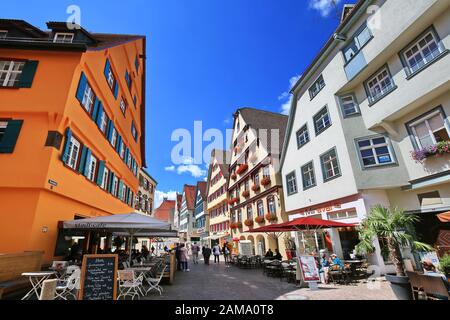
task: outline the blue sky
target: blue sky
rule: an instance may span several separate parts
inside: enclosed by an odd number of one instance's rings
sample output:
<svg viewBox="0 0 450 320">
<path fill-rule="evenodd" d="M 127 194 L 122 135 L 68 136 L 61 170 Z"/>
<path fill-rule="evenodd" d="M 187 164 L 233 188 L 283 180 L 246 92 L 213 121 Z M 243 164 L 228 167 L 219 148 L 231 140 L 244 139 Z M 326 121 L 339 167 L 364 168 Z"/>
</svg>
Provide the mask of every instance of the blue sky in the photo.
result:
<svg viewBox="0 0 450 320">
<path fill-rule="evenodd" d="M 171 151 L 176 143 L 171 141 L 172 132 L 181 127 L 193 132 L 194 121 L 202 121 L 203 129 L 215 128 L 224 130 L 230 127 L 232 113 L 239 107 L 252 107 L 281 112 L 289 99 L 290 82 L 304 71 L 339 23 L 338 12 L 329 10 L 331 0 L 130 0 L 126 1 L 82 0 L 58 1 L 44 0 L 34 1 L 28 0 L 18 5 L 14 0 L 2 4 L 1 17 L 23 19 L 43 29 L 47 21 L 65 21 L 70 16 L 66 12 L 67 6 L 75 4 L 81 8 L 81 26 L 92 32 L 138 34 L 146 35 L 148 44 L 147 75 L 147 86 L 146 150 L 148 170 L 158 182 L 159 198 L 166 192 L 173 196 L 175 191 L 181 191 L 184 183 L 193 184 L 205 178 L 206 164 L 187 163 L 176 167 L 171 160 Z M 342 7 L 343 1 L 338 0 L 338 7 Z"/>
</svg>

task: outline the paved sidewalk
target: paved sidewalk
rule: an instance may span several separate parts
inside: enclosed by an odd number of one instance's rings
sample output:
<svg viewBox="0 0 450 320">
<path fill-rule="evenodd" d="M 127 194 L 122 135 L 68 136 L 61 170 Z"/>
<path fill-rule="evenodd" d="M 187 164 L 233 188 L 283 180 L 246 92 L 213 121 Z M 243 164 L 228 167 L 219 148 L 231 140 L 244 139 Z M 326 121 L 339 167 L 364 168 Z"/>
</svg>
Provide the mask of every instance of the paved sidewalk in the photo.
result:
<svg viewBox="0 0 450 320">
<path fill-rule="evenodd" d="M 198 265 L 194 265 L 190 259 L 189 264 L 190 272 L 176 272 L 173 285 L 163 285 L 164 291 L 161 296 L 153 291 L 149 296 L 141 299 L 148 300 L 274 300 L 278 298 L 292 300 L 394 300 L 395 297 L 387 282 L 379 281 L 370 284 L 364 283 L 349 286 L 339 285 L 320 285 L 318 291 L 312 291 L 308 288 L 299 289 L 292 283 L 288 283 L 285 279 L 281 282 L 279 278 L 271 278 L 263 275 L 262 269 L 241 269 L 235 266 L 226 267 L 223 261 L 218 265 L 211 261 L 209 267 L 201 260 Z"/>
</svg>

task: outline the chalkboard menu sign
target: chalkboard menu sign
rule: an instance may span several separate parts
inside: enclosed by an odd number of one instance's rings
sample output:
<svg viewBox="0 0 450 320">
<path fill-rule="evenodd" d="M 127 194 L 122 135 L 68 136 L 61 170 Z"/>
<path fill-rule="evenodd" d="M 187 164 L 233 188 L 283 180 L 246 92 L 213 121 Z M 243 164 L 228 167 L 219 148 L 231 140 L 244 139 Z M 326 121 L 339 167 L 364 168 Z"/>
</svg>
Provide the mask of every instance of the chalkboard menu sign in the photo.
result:
<svg viewBox="0 0 450 320">
<path fill-rule="evenodd" d="M 117 279 L 118 259 L 118 255 L 85 255 L 83 258 L 79 298 L 79 300 L 116 300 L 117 290 Z"/>
</svg>

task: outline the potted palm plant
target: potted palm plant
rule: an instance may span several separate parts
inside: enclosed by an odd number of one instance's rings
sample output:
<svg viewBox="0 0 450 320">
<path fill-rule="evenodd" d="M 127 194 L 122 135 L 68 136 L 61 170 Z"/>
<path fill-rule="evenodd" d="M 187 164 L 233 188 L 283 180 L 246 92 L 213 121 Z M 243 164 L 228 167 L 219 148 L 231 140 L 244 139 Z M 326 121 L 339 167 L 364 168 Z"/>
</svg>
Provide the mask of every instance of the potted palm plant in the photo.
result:
<svg viewBox="0 0 450 320">
<path fill-rule="evenodd" d="M 413 224 L 419 221 L 417 215 L 407 214 L 402 210 L 398 208 L 389 209 L 380 205 L 371 208 L 368 218 L 364 220 L 359 228 L 359 243 L 356 247 L 357 254 L 366 254 L 375 252 L 373 244 L 374 239 L 384 240 L 387 245 L 389 251 L 389 255 L 395 267 L 396 274 L 386 274 L 386 278 L 390 283 L 391 287 L 399 300 L 408 300 L 412 299 L 411 288 L 409 282 L 409 278 L 405 275 L 403 259 L 401 253 L 401 247 L 411 245 L 413 249 L 428 251 L 432 249 L 429 245 L 416 241 L 413 235 Z"/>
</svg>

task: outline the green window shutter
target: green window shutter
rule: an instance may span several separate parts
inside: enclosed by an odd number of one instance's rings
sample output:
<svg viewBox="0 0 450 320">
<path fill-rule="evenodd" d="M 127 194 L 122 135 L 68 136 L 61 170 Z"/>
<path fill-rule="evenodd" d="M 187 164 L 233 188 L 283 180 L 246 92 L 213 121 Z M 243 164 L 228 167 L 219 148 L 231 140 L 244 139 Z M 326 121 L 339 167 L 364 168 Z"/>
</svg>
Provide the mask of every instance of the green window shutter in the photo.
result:
<svg viewBox="0 0 450 320">
<path fill-rule="evenodd" d="M 76 97 L 79 102 L 82 103 L 87 84 L 87 79 L 84 73 L 85 72 L 82 72 L 80 78 L 79 84 L 77 90 Z"/>
<path fill-rule="evenodd" d="M 64 148 L 64 152 L 63 152 L 61 160 L 65 163 L 67 164 L 68 162 L 69 156 L 69 152 L 70 142 L 72 135 L 71 129 L 69 128 L 67 128 L 66 133 L 66 140 Z"/>
<path fill-rule="evenodd" d="M 25 64 L 21 74 L 19 82 L 18 87 L 23 88 L 31 88 L 32 84 L 38 65 L 39 61 L 27 61 Z"/>
<path fill-rule="evenodd" d="M 9 120 L 7 125 L 6 130 L 0 142 L 0 153 L 13 153 L 18 137 L 22 127 L 23 121 L 24 120 Z"/>
<path fill-rule="evenodd" d="M 99 104 L 101 103 L 99 99 L 96 97 L 95 99 L 94 106 L 92 114 L 92 118 L 95 122 L 96 120 L 99 108 Z"/>
<path fill-rule="evenodd" d="M 85 166 L 86 162 L 87 153 L 88 149 L 87 147 L 83 146 L 81 154 L 80 162 L 78 170 L 79 173 L 84 173 Z"/>
<path fill-rule="evenodd" d="M 108 192 L 110 192 L 112 195 L 113 189 L 113 183 L 115 176 L 114 172 L 111 171 L 110 174 L 110 179 L 109 183 Z"/>
<path fill-rule="evenodd" d="M 104 161 L 100 161 L 99 164 L 98 174 L 97 181 L 96 181 L 98 186 L 101 186 L 104 174 L 105 168 L 105 163 Z"/>
<path fill-rule="evenodd" d="M 87 149 L 87 154 L 85 163 L 84 172 L 85 173 L 83 173 L 85 177 L 88 177 L 90 169 L 89 166 L 91 159 L 92 151 L 89 149 Z"/>
<path fill-rule="evenodd" d="M 121 201 L 122 199 L 122 189 L 123 183 L 120 179 L 118 186 L 118 188 L 117 199 L 118 197 Z"/>
</svg>

